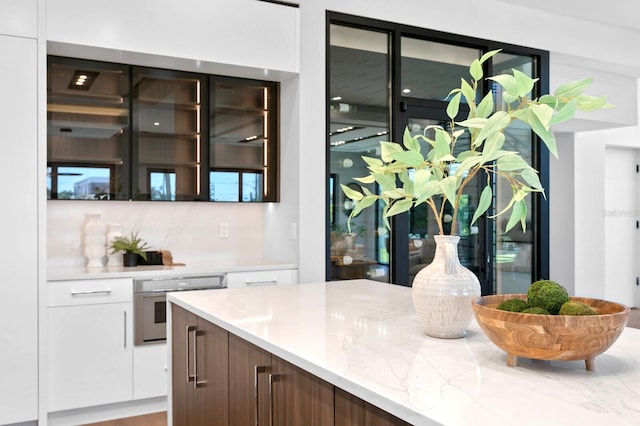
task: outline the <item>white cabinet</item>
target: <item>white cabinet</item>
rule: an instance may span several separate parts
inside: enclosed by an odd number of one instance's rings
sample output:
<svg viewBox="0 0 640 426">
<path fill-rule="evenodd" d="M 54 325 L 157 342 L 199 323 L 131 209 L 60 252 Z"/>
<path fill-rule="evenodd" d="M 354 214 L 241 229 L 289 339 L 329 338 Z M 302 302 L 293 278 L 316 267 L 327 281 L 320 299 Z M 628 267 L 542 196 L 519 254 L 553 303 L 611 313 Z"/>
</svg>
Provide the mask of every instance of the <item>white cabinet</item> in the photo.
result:
<svg viewBox="0 0 640 426">
<path fill-rule="evenodd" d="M 0 286 L 0 425 L 31 421 L 38 418 L 38 240 L 38 199 L 39 177 L 45 174 L 38 169 L 37 78 L 38 61 L 37 41 L 33 39 L 0 35 L 0 56 L 2 60 L 0 67 L 0 126 L 2 133 L 0 144 L 0 156 L 3 160 L 0 170 L 0 179 L 3 183 L 2 192 L 3 201 L 0 215 L 3 225 L 3 238 L 4 244 L 0 245 L 0 256 L 2 268 L 2 282 Z M 14 19 L 12 12 L 22 8 L 23 1 L 1 1 L 0 28 L 4 34 L 18 30 L 7 24 Z M 20 21 L 26 16 L 22 15 L 14 17 Z M 27 30 L 16 35 L 29 35 Z"/>
<path fill-rule="evenodd" d="M 49 282 L 48 335 L 49 354 L 48 363 L 48 411 L 51 412 L 131 400 L 133 396 L 133 350 L 132 279 L 113 279 L 83 281 Z"/>
<path fill-rule="evenodd" d="M 144 345 L 134 346 L 134 352 L 133 383 L 133 399 L 140 399 L 167 396 L 167 384 L 168 380 L 167 375 L 167 346 L 164 342 Z"/>
<path fill-rule="evenodd" d="M 227 274 L 227 288 L 237 288 L 257 286 L 268 285 L 282 285 L 295 284 L 297 280 L 297 270 L 293 269 L 281 269 L 277 270 L 265 270 L 257 271 L 231 272 Z"/>
</svg>

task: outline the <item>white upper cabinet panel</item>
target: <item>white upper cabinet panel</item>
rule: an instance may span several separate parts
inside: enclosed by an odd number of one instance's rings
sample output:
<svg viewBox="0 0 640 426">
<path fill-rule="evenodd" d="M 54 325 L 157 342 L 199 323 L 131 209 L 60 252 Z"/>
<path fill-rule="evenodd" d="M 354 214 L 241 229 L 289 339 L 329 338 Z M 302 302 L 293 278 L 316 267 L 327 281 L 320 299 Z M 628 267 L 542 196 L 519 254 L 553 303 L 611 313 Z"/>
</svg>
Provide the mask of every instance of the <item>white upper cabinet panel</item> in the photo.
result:
<svg viewBox="0 0 640 426">
<path fill-rule="evenodd" d="M 0 0 L 0 34 L 32 38 L 37 38 L 37 0 Z"/>
<path fill-rule="evenodd" d="M 163 2 L 116 0 L 94 3 L 90 7 L 82 0 L 47 0 L 47 41 L 75 45 L 84 50 L 87 46 L 168 57 L 189 59 L 206 62 L 289 72 L 298 72 L 298 8 L 249 0 L 211 0 L 171 1 Z"/>
</svg>

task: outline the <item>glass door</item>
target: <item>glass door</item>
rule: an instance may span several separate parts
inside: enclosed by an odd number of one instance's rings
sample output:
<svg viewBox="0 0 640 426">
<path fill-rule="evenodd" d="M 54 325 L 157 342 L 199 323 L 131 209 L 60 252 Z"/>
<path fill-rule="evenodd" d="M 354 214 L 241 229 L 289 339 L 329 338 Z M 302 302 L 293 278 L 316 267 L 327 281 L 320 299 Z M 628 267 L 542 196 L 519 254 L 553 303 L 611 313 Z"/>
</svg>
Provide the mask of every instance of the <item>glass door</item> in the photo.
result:
<svg viewBox="0 0 640 426">
<path fill-rule="evenodd" d="M 330 25 L 330 111 L 328 161 L 329 226 L 328 235 L 330 263 L 328 274 L 330 280 L 368 278 L 386 282 L 390 282 L 390 234 L 382 220 L 382 205 L 367 208 L 351 221 L 351 230 L 347 226 L 347 220 L 353 208 L 351 202 L 342 192 L 340 184 L 360 189 L 361 184 L 371 191 L 378 191 L 374 184 L 363 185 L 355 179 L 368 175 L 367 166 L 361 156 L 379 156 L 380 142 L 389 140 L 390 126 L 390 89 L 388 84 L 390 77 L 390 50 L 388 33 L 354 28 L 338 25 Z"/>
<path fill-rule="evenodd" d="M 201 75 L 152 69 L 134 68 L 133 77 L 133 120 L 135 134 L 133 156 L 138 171 L 134 175 L 134 198 L 144 200 L 197 200 L 202 198 L 201 191 L 203 151 L 203 118 L 204 100 L 202 94 L 206 81 Z"/>
</svg>

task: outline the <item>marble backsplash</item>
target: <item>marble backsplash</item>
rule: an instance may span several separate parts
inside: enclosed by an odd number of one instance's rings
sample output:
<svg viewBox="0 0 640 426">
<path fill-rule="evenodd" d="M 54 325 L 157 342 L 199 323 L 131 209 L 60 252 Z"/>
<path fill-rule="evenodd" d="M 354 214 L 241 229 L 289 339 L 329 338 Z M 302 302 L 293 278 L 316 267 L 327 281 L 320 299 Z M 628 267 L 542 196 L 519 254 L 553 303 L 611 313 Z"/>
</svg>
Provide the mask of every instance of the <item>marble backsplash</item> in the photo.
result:
<svg viewBox="0 0 640 426">
<path fill-rule="evenodd" d="M 170 250 L 175 261 L 190 264 L 197 264 L 245 258 L 252 259 L 260 259 L 264 257 L 264 205 L 258 204 L 175 202 L 143 202 L 113 201 L 107 202 L 85 201 L 50 201 L 47 205 L 47 236 L 48 262 L 49 266 L 81 266 L 85 264 L 83 241 L 83 227 L 87 220 L 86 213 L 101 213 L 104 224 L 120 224 L 123 234 L 127 235 L 131 232 L 136 232 L 155 250 Z M 229 238 L 221 238 L 219 230 L 220 223 L 228 223 Z"/>
</svg>

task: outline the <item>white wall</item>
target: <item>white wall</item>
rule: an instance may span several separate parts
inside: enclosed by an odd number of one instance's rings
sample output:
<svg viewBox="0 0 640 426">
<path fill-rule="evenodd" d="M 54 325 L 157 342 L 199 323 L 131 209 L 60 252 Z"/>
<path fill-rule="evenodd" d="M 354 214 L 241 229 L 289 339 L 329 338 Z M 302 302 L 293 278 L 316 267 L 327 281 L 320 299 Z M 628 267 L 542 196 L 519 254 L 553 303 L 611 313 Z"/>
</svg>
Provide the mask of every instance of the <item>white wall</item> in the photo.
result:
<svg viewBox="0 0 640 426">
<path fill-rule="evenodd" d="M 189 2 L 188 7 L 182 2 L 134 1 L 116 0 L 87 7 L 86 3 L 78 0 L 47 0 L 47 31 L 48 53 L 59 55 L 233 76 L 282 81 L 281 188 L 281 202 L 276 204 L 181 203 L 121 202 L 98 203 L 49 201 L 47 232 L 50 237 L 47 246 L 50 265 L 84 265 L 80 232 L 87 212 L 100 211 L 106 223 L 120 223 L 125 232 L 136 231 L 155 248 L 171 250 L 175 260 L 193 264 L 225 259 L 269 259 L 297 264 L 297 240 L 291 237 L 292 228 L 297 234 L 298 206 L 298 94 L 297 73 L 299 64 L 298 49 L 298 9 L 251 0 L 200 0 Z M 219 239 L 218 228 L 220 221 L 229 223 L 229 239 Z"/>
<path fill-rule="evenodd" d="M 3 277 L 0 287 L 0 386 L 0 425 L 37 420 L 38 414 L 38 296 L 40 256 L 38 241 L 39 207 L 39 185 L 41 181 L 38 138 L 39 94 L 37 89 L 40 58 L 38 34 L 37 1 L 3 0 L 0 21 L 0 54 L 2 58 L 0 65 L 0 125 L 3 130 L 0 139 L 0 156 L 3 160 L 0 177 L 4 199 L 0 211 L 0 221 L 3 225 L 3 243 L 0 247 L 0 261 Z"/>
<path fill-rule="evenodd" d="M 264 239 L 263 220 L 264 205 L 253 203 L 143 202 L 114 201 L 110 202 L 50 200 L 48 204 L 48 261 L 50 266 L 82 266 L 87 264 L 83 254 L 82 231 L 87 219 L 85 214 L 94 212 L 101 213 L 104 224 L 121 224 L 123 234 L 138 232 L 140 237 L 149 243 L 154 250 L 171 250 L 174 261 L 192 265 L 213 264 L 217 261 L 244 259 L 249 260 L 262 259 Z M 229 238 L 219 238 L 219 226 L 221 222 L 229 223 Z"/>
</svg>

